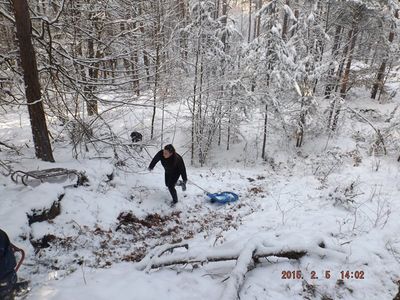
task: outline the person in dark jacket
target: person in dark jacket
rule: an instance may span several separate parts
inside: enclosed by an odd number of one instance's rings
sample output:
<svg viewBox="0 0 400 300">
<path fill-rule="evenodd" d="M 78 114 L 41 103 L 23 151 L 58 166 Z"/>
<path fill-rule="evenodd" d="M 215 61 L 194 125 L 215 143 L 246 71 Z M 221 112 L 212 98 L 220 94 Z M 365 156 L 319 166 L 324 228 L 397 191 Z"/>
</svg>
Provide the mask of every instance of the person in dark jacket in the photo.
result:
<svg viewBox="0 0 400 300">
<path fill-rule="evenodd" d="M 172 197 L 172 205 L 175 205 L 178 201 L 177 193 L 175 187 L 176 183 L 181 175 L 183 181 L 181 184 L 183 190 L 186 190 L 186 186 L 187 178 L 186 170 L 184 162 L 182 158 L 175 150 L 172 144 L 168 144 L 161 150 L 155 155 L 150 164 L 148 169 L 151 171 L 160 160 L 165 170 L 165 185 L 167 186 Z"/>
<path fill-rule="evenodd" d="M 14 299 L 14 286 L 17 281 L 17 276 L 15 270 L 16 265 L 16 261 L 12 247 L 11 243 L 7 235 L 4 231 L 0 229 L 0 299 L 7 300 Z"/>
</svg>

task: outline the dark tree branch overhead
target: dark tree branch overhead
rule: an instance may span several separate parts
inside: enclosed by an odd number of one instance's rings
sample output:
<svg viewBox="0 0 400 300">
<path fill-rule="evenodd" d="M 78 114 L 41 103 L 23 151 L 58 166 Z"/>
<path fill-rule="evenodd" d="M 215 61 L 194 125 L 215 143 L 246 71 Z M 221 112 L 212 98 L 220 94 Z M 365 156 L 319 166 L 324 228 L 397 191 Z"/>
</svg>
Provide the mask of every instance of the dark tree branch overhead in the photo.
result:
<svg viewBox="0 0 400 300">
<path fill-rule="evenodd" d="M 269 156 L 268 128 L 282 127 L 281 133 L 289 140 L 296 136 L 298 146 L 304 144 L 306 134 L 312 134 L 322 128 L 314 120 L 324 115 L 321 104 L 328 99 L 332 99 L 328 114 L 329 135 L 339 124 L 339 114 L 342 110 L 340 96 L 344 98 L 351 87 L 365 86 L 374 87 L 373 94 L 378 98 L 381 94 L 392 97 L 391 88 L 383 89 L 392 77 L 398 63 L 396 44 L 399 34 L 397 14 L 398 3 L 378 1 L 373 5 L 360 5 L 360 1 L 308 1 L 294 0 L 272 1 L 256 0 L 238 1 L 216 0 L 132 1 L 122 0 L 106 1 L 84 0 L 22 1 L 2 1 L 0 8 L 0 34 L 3 38 L 0 49 L 0 108 L 4 110 L 11 105 L 34 106 L 43 100 L 46 112 L 65 121 L 72 119 L 79 120 L 90 114 L 90 119 L 97 120 L 97 103 L 102 114 L 104 107 L 118 109 L 123 105 L 130 109 L 140 106 L 153 113 L 152 122 L 145 126 L 153 137 L 151 144 L 164 141 L 164 114 L 172 101 L 186 101 L 191 118 L 191 144 L 192 162 L 202 164 L 207 162 L 215 144 L 231 149 L 241 132 L 241 121 L 250 120 L 254 109 L 262 114 L 261 131 L 256 133 L 257 155 L 265 159 Z M 17 21 L 13 10 L 27 8 L 18 21 L 20 44 L 33 45 L 36 53 L 37 73 L 33 49 L 24 53 L 20 61 L 16 52 L 15 28 Z M 297 98 L 292 95 L 292 76 L 309 91 L 309 98 Z M 17 82 L 26 72 L 25 79 L 40 76 L 38 83 L 25 84 L 32 97 L 26 104 L 24 87 Z M 25 24 L 26 40 L 22 40 L 22 19 Z M 23 69 L 16 66 L 18 61 L 23 62 Z M 178 124 L 181 117 L 180 110 L 176 118 Z M 293 108 L 301 113 L 294 117 Z M 90 141 L 104 141 L 94 137 Z M 152 94 L 151 103 L 146 98 Z"/>
<path fill-rule="evenodd" d="M 3 146 L 10 149 L 14 151 L 15 151 L 19 156 L 20 152 L 14 145 L 10 145 L 0 141 L 0 146 Z"/>
</svg>

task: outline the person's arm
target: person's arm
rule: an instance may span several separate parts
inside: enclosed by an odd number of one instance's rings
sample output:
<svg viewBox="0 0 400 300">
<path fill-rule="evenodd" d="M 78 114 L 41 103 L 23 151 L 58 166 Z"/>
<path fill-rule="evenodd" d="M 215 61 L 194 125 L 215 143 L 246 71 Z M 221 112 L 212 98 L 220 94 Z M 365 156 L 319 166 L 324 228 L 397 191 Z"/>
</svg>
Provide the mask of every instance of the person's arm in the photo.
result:
<svg viewBox="0 0 400 300">
<path fill-rule="evenodd" d="M 0 258 L 3 258 L 5 255 L 8 248 L 10 244 L 8 237 L 4 231 L 0 229 Z"/>
<path fill-rule="evenodd" d="M 180 155 L 179 167 L 180 173 L 184 182 L 186 183 L 187 181 L 187 175 L 185 165 L 182 157 Z"/>
<path fill-rule="evenodd" d="M 152 170 L 155 166 L 160 160 L 161 159 L 163 150 L 160 151 L 155 155 L 150 164 L 148 168 L 150 170 Z"/>
<path fill-rule="evenodd" d="M 4 231 L 0 229 L 0 278 L 2 278 L 14 270 L 16 266 L 16 260 L 14 255 L 14 251 L 12 249 L 10 241 L 7 235 Z"/>
</svg>

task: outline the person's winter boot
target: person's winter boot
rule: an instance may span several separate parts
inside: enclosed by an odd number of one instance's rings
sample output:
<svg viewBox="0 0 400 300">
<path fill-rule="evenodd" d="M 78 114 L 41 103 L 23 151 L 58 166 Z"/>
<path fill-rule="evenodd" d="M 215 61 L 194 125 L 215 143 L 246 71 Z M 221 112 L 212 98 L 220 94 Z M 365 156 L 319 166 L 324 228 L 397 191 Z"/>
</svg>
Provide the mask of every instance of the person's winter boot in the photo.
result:
<svg viewBox="0 0 400 300">
<path fill-rule="evenodd" d="M 179 180 L 177 184 L 177 186 L 181 186 L 182 190 L 182 191 L 186 191 L 186 182 L 181 180 Z"/>
<path fill-rule="evenodd" d="M 178 198 L 176 192 L 174 192 L 176 193 L 172 195 L 172 199 L 171 206 L 172 207 L 176 205 L 178 201 Z"/>
<path fill-rule="evenodd" d="M 186 182 L 184 181 L 182 181 L 181 188 L 182 186 L 182 191 L 186 191 Z"/>
</svg>

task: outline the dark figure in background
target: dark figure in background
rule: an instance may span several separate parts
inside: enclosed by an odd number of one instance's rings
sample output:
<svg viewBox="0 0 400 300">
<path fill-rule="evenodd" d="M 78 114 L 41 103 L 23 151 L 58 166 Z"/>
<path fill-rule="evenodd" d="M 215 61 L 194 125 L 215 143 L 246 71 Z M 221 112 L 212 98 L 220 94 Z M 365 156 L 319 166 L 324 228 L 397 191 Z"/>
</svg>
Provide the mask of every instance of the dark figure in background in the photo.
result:
<svg viewBox="0 0 400 300">
<path fill-rule="evenodd" d="M 160 160 L 165 170 L 165 185 L 167 186 L 172 197 L 172 205 L 175 205 L 178 201 L 177 193 L 175 187 L 176 183 L 181 175 L 183 181 L 181 184 L 182 190 L 186 190 L 186 186 L 187 178 L 186 170 L 184 162 L 181 156 L 177 154 L 173 145 L 169 144 L 164 147 L 164 149 L 159 151 L 152 160 L 150 164 L 148 169 L 151 171 Z"/>
<path fill-rule="evenodd" d="M 143 146 L 140 142 L 142 141 L 143 137 L 141 133 L 134 131 L 130 133 L 131 140 L 133 144 L 131 145 L 134 150 L 141 152 L 143 148 Z M 140 144 L 137 144 L 138 143 Z"/>
<path fill-rule="evenodd" d="M 10 300 L 14 299 L 14 286 L 17 281 L 17 276 L 15 270 L 16 265 L 16 261 L 12 247 L 11 243 L 7 235 L 4 231 L 0 229 L 0 299 L 5 300 Z"/>
<path fill-rule="evenodd" d="M 143 136 L 142 135 L 141 133 L 135 131 L 131 133 L 130 136 L 133 143 L 136 143 L 142 141 Z"/>
</svg>

